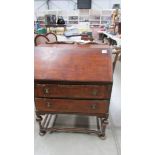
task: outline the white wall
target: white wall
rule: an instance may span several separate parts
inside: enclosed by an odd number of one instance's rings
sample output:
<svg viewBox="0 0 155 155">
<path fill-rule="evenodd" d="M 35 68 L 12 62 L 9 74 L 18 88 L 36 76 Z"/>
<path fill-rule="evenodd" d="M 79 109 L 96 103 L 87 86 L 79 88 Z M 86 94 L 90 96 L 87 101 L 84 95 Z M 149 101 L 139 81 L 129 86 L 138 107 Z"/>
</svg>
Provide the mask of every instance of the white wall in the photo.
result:
<svg viewBox="0 0 155 155">
<path fill-rule="evenodd" d="M 41 11 L 47 10 L 47 6 L 45 1 L 34 1 L 34 10 L 36 11 L 38 9 Z"/>
<path fill-rule="evenodd" d="M 77 0 L 50 0 L 49 4 L 50 10 L 73 10 L 77 9 L 77 4 L 76 6 Z M 117 3 L 120 4 L 121 2 L 121 0 L 92 0 L 92 9 L 99 10 L 108 9 L 112 9 L 113 4 Z M 43 1 L 36 1 L 34 2 L 35 10 L 35 11 L 44 3 L 46 2 Z M 39 11 L 47 10 L 47 6 L 46 4 L 40 8 Z"/>
<path fill-rule="evenodd" d="M 38 12 L 40 12 L 44 11 L 48 9 L 45 1 L 34 1 L 34 20 L 36 20 L 38 15 Z M 41 14 L 40 13 L 40 15 L 41 15 Z"/>
</svg>

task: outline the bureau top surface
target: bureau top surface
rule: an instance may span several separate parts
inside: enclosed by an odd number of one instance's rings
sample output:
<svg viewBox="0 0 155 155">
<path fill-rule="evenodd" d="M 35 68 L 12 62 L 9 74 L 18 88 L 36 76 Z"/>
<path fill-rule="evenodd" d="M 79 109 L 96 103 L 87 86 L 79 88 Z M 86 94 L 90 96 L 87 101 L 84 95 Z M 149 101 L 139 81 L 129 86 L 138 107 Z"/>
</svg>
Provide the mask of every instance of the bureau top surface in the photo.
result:
<svg viewBox="0 0 155 155">
<path fill-rule="evenodd" d="M 66 48 L 68 49 L 49 47 L 35 47 L 34 56 L 34 77 L 36 81 L 61 81 L 82 82 L 112 82 L 112 63 L 111 56 L 107 50 L 108 53 L 104 53 L 106 49 L 102 52 L 103 49 L 91 48 L 84 48 L 86 49 L 80 48 Z"/>
</svg>

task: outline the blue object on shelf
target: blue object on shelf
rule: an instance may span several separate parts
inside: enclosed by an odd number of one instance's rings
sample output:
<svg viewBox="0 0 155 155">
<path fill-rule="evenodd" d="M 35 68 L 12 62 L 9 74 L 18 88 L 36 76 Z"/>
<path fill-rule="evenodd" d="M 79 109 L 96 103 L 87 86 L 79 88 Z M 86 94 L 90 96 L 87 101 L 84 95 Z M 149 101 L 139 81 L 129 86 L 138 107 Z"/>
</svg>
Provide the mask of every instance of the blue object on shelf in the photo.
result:
<svg viewBox="0 0 155 155">
<path fill-rule="evenodd" d="M 36 21 L 35 26 L 35 30 L 37 31 L 40 27 L 40 22 L 38 21 Z"/>
</svg>

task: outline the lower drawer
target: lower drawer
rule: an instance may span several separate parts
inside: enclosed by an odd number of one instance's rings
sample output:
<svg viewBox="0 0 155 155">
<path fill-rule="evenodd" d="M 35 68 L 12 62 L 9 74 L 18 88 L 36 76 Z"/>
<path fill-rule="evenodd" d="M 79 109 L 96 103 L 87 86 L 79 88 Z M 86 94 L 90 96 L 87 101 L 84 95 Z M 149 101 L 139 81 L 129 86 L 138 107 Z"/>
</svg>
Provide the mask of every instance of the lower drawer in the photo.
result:
<svg viewBox="0 0 155 155">
<path fill-rule="evenodd" d="M 53 99 L 39 98 L 35 98 L 35 102 L 36 110 L 39 111 L 45 112 L 62 113 L 74 113 L 91 114 L 100 114 L 107 113 L 109 108 L 109 101 L 105 100 L 81 100 L 63 99 Z"/>
</svg>

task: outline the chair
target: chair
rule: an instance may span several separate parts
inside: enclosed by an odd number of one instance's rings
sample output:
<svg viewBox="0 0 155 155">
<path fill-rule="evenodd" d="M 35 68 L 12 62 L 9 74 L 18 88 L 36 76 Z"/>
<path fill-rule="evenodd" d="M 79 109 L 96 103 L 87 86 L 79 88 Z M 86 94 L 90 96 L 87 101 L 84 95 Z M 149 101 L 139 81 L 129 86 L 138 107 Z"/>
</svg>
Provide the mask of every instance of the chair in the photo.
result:
<svg viewBox="0 0 155 155">
<path fill-rule="evenodd" d="M 57 37 L 54 33 L 50 32 L 45 35 L 49 40 L 50 43 L 55 42 L 57 42 Z"/>
<path fill-rule="evenodd" d="M 37 35 L 34 40 L 35 44 L 35 46 L 36 46 L 43 44 L 47 44 L 45 43 L 50 41 L 49 40 L 46 36 L 42 35 Z"/>
</svg>

